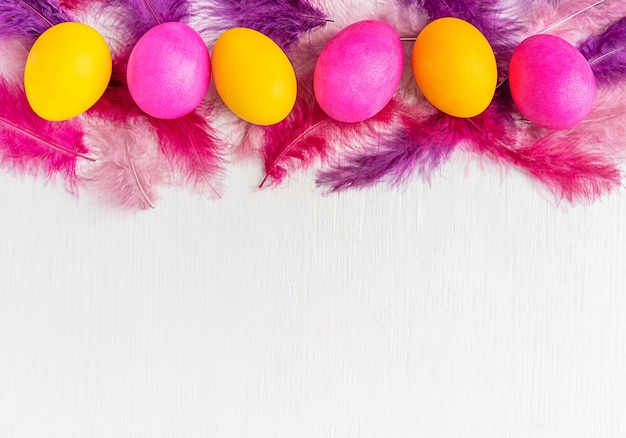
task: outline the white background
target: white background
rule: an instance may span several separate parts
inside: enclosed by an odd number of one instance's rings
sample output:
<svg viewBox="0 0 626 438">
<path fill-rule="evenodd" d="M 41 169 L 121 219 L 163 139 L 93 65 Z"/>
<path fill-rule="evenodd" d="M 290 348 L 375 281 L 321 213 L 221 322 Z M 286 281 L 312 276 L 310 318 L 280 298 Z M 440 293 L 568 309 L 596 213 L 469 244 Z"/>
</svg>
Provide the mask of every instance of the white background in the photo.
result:
<svg viewBox="0 0 626 438">
<path fill-rule="evenodd" d="M 0 437 L 621 437 L 626 435 L 626 304 L 625 292 L 626 199 L 618 193 L 586 207 L 558 206 L 551 197 L 514 170 L 507 173 L 457 153 L 429 185 L 415 180 L 405 190 L 375 189 L 325 197 L 313 187 L 311 174 L 297 174 L 286 187 L 256 191 L 262 169 L 253 165 L 232 167 L 223 199 L 211 202 L 174 189 L 164 192 L 156 210 L 132 215 L 111 212 L 89 198 L 73 199 L 57 185 L 3 175 L 0 181 Z"/>
</svg>

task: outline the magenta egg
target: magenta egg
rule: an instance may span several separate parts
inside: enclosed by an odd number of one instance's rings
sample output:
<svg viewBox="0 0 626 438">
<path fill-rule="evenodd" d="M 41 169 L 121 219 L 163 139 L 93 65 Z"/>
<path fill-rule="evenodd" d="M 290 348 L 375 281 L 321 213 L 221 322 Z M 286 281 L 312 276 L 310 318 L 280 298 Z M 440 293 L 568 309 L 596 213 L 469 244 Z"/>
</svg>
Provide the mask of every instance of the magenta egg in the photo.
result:
<svg viewBox="0 0 626 438">
<path fill-rule="evenodd" d="M 592 109 L 596 96 L 596 84 L 594 75 L 587 61 L 577 49 L 566 41 L 556 36 L 540 34 L 532 36 L 523 41 L 516 49 L 511 59 L 509 74 L 510 87 L 513 100 L 523 116 L 533 123 L 544 128 L 556 130 L 572 128 L 585 119 Z"/>
<path fill-rule="evenodd" d="M 176 22 L 168 22 L 155 26 L 143 35 L 132 50 L 128 63 L 127 72 L 128 87 L 133 99 L 144 112 L 153 117 L 163 119 L 174 119 L 192 112 L 200 103 L 206 94 L 210 78 L 210 59 L 208 50 L 204 42 L 197 32 L 185 24 Z"/>
<path fill-rule="evenodd" d="M 323 49 L 316 64 L 314 74 L 314 90 L 317 101 L 325 113 L 333 119 L 344 122 L 357 122 L 365 120 L 375 115 L 383 109 L 392 98 L 400 82 L 403 68 L 403 51 L 401 42 L 397 33 L 389 24 L 375 20 L 365 20 L 348 26 L 335 35 Z"/>
</svg>

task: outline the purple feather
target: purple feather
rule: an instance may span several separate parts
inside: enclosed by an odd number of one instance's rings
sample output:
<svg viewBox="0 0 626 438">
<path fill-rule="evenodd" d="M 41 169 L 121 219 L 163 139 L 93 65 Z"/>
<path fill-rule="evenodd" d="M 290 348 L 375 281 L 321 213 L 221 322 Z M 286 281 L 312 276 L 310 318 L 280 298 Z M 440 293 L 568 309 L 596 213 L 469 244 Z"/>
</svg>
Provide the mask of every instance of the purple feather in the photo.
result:
<svg viewBox="0 0 626 438">
<path fill-rule="evenodd" d="M 45 31 L 52 26 L 63 22 L 72 21 L 72 18 L 60 9 L 58 2 L 41 0 L 0 0 L 0 37 L 26 36 L 35 39 Z"/>
<path fill-rule="evenodd" d="M 218 35 L 230 28 L 237 27 L 247 27 L 258 31 L 269 37 L 285 50 L 305 33 L 319 26 L 325 25 L 328 20 L 323 12 L 313 7 L 308 0 L 212 0 L 200 10 L 200 15 L 205 14 L 203 22 L 207 23 L 204 28 L 203 33 L 207 32 L 213 35 Z"/>
<path fill-rule="evenodd" d="M 58 175 L 65 179 L 67 190 L 76 194 L 78 179 L 76 172 L 77 160 L 81 159 L 93 160 L 85 155 L 89 152 L 84 144 L 82 130 L 77 122 L 73 120 L 62 122 L 49 122 L 38 117 L 30 108 L 23 90 L 19 87 L 7 84 L 4 80 L 0 80 L 0 160 L 4 166 L 20 174 L 27 174 L 36 175 L 43 173 L 48 179 Z"/>
<path fill-rule="evenodd" d="M 519 35 L 523 28 L 521 20 L 513 18 L 516 14 L 509 11 L 502 0 L 399 0 L 400 4 L 407 6 L 416 3 L 425 9 L 431 20 L 446 17 L 454 17 L 467 21 L 476 27 L 485 37 L 490 42 L 501 70 L 506 71 L 511 56 L 520 40 Z"/>
<path fill-rule="evenodd" d="M 458 140 L 447 124 L 450 119 L 439 112 L 422 121 L 405 110 L 396 108 L 395 112 L 400 114 L 400 126 L 383 135 L 377 147 L 369 147 L 359 153 L 353 152 L 342 154 L 338 162 L 328 170 L 319 172 L 316 182 L 318 186 L 325 187 L 332 191 L 337 191 L 350 188 L 364 188 L 384 181 L 394 187 L 405 182 L 416 172 L 425 179 L 429 179 L 433 170 L 437 168 L 448 159 Z"/>
<path fill-rule="evenodd" d="M 117 18 L 117 26 L 124 28 L 124 32 L 128 34 L 124 41 L 129 45 L 133 44 L 150 29 L 159 24 L 167 22 L 186 22 L 190 20 L 192 11 L 188 0 L 107 0 L 104 6 L 104 10 Z"/>
<path fill-rule="evenodd" d="M 605 32 L 600 35 L 591 36 L 579 46 L 579 49 L 588 61 L 594 73 L 598 85 L 615 85 L 624 80 L 626 76 L 626 17 L 623 18 L 611 25 Z"/>
<path fill-rule="evenodd" d="M 437 112 L 425 120 L 415 114 L 416 110 L 409 105 L 405 105 L 401 110 L 399 105 L 396 110 L 400 116 L 400 123 L 381 139 L 357 153 L 350 153 L 331 169 L 321 172 L 318 176 L 317 183 L 334 191 L 352 187 L 366 187 L 382 181 L 397 185 L 405 181 L 416 171 L 426 179 L 430 178 L 432 171 L 447 160 L 456 145 L 463 141 L 479 143 L 485 141 L 480 130 L 476 129 L 472 120 L 456 118 Z M 452 16 L 471 22 L 485 34 L 490 41 L 499 58 L 501 69 L 505 72 L 510 57 L 516 46 L 515 34 L 521 31 L 521 24 L 506 17 L 502 6 L 496 1 L 418 0 L 418 5 L 424 8 L 431 19 Z M 504 103 L 509 101 L 506 86 L 498 91 L 498 96 Z M 416 0 L 400 0 L 404 6 L 414 5 Z M 505 129 L 495 120 L 495 126 L 500 130 Z"/>
</svg>

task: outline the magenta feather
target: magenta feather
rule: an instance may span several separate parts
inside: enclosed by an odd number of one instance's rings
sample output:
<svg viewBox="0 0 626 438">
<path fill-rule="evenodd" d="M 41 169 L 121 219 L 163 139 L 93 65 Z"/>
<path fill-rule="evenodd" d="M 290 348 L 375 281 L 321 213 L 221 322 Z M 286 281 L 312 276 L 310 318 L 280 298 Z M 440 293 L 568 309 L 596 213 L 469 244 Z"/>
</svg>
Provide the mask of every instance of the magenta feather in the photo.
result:
<svg viewBox="0 0 626 438">
<path fill-rule="evenodd" d="M 79 180 L 76 171 L 77 161 L 81 159 L 92 160 L 87 156 L 88 150 L 83 140 L 83 133 L 79 124 L 74 120 L 63 122 L 48 122 L 37 116 L 31 109 L 26 99 L 23 89 L 19 87 L 0 80 L 0 158 L 3 165 L 19 174 L 29 174 L 37 176 L 42 173 L 50 179 L 58 175 L 65 180 L 68 191 L 76 193 Z"/>
<path fill-rule="evenodd" d="M 571 137 L 560 132 L 548 131 L 533 127 L 527 128 L 531 131 L 539 131 L 539 136 L 529 136 L 520 131 L 511 116 L 505 109 L 492 105 L 486 112 L 472 119 L 475 129 L 471 140 L 463 144 L 470 150 L 497 162 L 516 166 L 543 184 L 559 199 L 563 199 L 573 203 L 581 201 L 592 201 L 618 187 L 621 180 L 621 172 L 616 162 L 593 144 L 585 141 L 573 141 Z"/>
<path fill-rule="evenodd" d="M 224 161 L 223 152 L 225 146 L 209 122 L 210 113 L 206 111 L 201 113 L 199 109 L 189 114 L 173 121 L 150 118 L 150 122 L 159 139 L 160 150 L 178 175 L 180 182 L 195 189 L 199 192 L 204 192 L 205 187 L 209 190 L 209 194 L 217 197 L 221 196 L 220 185 L 223 174 Z"/>
<path fill-rule="evenodd" d="M 210 39 L 214 39 L 220 34 L 230 28 L 237 27 L 249 27 L 266 35 L 284 49 L 286 49 L 301 38 L 301 36 L 315 28 L 326 24 L 327 18 L 323 12 L 315 7 L 307 0 L 212 0 L 203 3 L 203 7 L 199 12 L 202 19 L 203 29 L 202 33 L 213 35 Z"/>
<path fill-rule="evenodd" d="M 85 166 L 82 172 L 82 180 L 85 186 L 107 204 L 125 210 L 142 210 L 154 208 L 158 186 L 165 181 L 167 164 L 159 152 L 154 132 L 143 119 L 129 119 L 127 123 L 104 123 L 100 120 L 90 119 L 87 132 L 88 140 L 98 160 L 92 166 Z"/>
<path fill-rule="evenodd" d="M 32 42 L 28 37 L 12 37 L 0 41 L 0 74 L 7 82 L 19 84 L 23 83 L 23 79 L 26 61 Z"/>
<path fill-rule="evenodd" d="M 6 38 L 11 37 L 27 36 L 35 39 L 46 30 L 54 25 L 64 22 L 72 21 L 71 17 L 60 8 L 58 2 L 42 0 L 0 0 L 0 37 Z"/>
<path fill-rule="evenodd" d="M 265 169 L 265 175 L 260 185 L 262 187 L 269 181 L 279 185 L 289 173 L 297 169 L 306 169 L 317 160 L 326 161 L 331 153 L 337 149 L 344 150 L 352 146 L 356 146 L 373 138 L 378 138 L 382 129 L 390 124 L 394 116 L 394 105 L 389 105 L 375 116 L 365 121 L 357 123 L 342 123 L 329 118 L 321 109 L 315 100 L 312 88 L 312 77 L 308 75 L 299 81 L 298 96 L 294 110 L 284 121 L 274 125 L 262 127 L 251 126 L 251 132 L 259 128 L 263 132 L 261 146 Z M 258 137 L 253 134 L 248 137 L 253 138 Z"/>
<path fill-rule="evenodd" d="M 60 0 L 59 5 L 64 10 L 75 11 L 79 11 L 83 10 L 87 8 L 94 3 L 94 0 Z"/>
<path fill-rule="evenodd" d="M 274 125 L 268 126 L 251 126 L 247 139 L 255 138 L 254 131 L 259 130 L 262 134 L 261 147 L 265 170 L 265 175 L 260 185 L 261 188 L 269 180 L 278 184 L 282 182 L 287 174 L 297 168 L 305 168 L 312 164 L 317 158 L 326 159 L 331 134 L 335 129 L 335 122 L 326 115 L 316 102 L 311 86 L 306 83 L 310 81 L 300 80 L 298 90 L 298 94 L 294 108 L 285 120 Z"/>
<path fill-rule="evenodd" d="M 611 25 L 607 30 L 600 35 L 594 35 L 590 37 L 579 46 L 579 49 L 588 61 L 594 73 L 598 85 L 602 86 L 606 84 L 616 84 L 622 81 L 626 78 L 626 17 L 624 17 Z"/>
</svg>

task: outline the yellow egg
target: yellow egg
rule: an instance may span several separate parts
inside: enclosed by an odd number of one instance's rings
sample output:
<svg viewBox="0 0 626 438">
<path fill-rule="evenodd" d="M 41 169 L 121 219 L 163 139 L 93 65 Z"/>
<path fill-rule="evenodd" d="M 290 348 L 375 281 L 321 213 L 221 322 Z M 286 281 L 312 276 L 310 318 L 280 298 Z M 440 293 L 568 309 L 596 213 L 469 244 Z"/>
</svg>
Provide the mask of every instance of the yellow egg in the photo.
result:
<svg viewBox="0 0 626 438">
<path fill-rule="evenodd" d="M 111 76 L 112 64 L 110 51 L 103 37 L 93 28 L 85 24 L 74 22 L 66 22 L 51 27 L 38 38 L 30 50 L 25 67 L 24 80 L 25 90 L 28 101 L 34 112 L 44 119 L 52 121 L 60 121 L 69 119 L 79 115 L 87 110 L 99 100 L 108 85 Z"/>
<path fill-rule="evenodd" d="M 494 53 L 489 43 L 479 30 L 469 23 L 455 18 L 447 17 L 432 21 L 421 31 L 415 42 L 412 55 L 412 64 L 414 76 L 421 91 L 431 104 L 443 112 L 456 117 L 467 118 L 478 115 L 488 107 L 494 95 L 497 82 L 497 67 Z"/>
<path fill-rule="evenodd" d="M 264 34 L 248 28 L 232 28 L 223 33 L 216 41 L 211 57 L 213 80 L 218 93 L 226 105 L 239 117 L 249 122 L 259 125 L 270 125 L 280 122 L 290 113 L 294 106 L 297 92 L 296 76 L 293 67 L 285 54 L 277 44 Z"/>
</svg>

